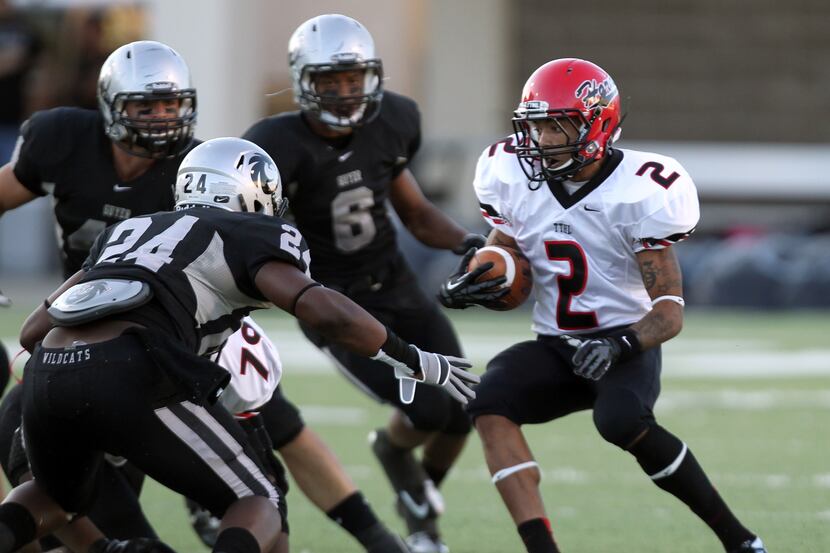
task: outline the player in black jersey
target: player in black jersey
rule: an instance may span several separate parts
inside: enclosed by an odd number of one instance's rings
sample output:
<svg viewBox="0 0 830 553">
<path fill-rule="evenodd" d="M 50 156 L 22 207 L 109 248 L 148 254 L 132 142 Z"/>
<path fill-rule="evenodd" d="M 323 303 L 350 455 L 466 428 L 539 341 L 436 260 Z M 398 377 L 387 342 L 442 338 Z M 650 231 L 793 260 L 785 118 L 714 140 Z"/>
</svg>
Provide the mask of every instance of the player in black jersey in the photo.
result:
<svg viewBox="0 0 830 553">
<path fill-rule="evenodd" d="M 460 356 L 460 346 L 451 325 L 434 301 L 423 295 L 401 253 L 386 205 L 388 199 L 413 236 L 428 246 L 462 252 L 484 238 L 469 234 L 426 200 L 407 166 L 420 146 L 420 117 L 415 102 L 403 96 L 382 90 L 382 63 L 375 55 L 371 34 L 358 22 L 342 15 L 329 14 L 310 19 L 298 27 L 288 44 L 295 99 L 302 110 L 266 118 L 252 126 L 243 136 L 256 143 L 277 159 L 294 219 L 313 252 L 311 276 L 331 288 L 340 290 L 407 339 L 425 348 Z M 316 345 L 335 359 L 338 366 L 366 394 L 397 407 L 387 428 L 376 432 L 373 446 L 399 498 L 399 511 L 405 516 L 410 533 L 409 545 L 417 553 L 445 552 L 435 520 L 444 507 L 435 486 L 439 485 L 462 449 L 471 426 L 461 407 L 440 390 L 425 390 L 413 404 L 402 401 L 393 375 L 376 370 L 375 363 L 354 355 L 303 324 L 303 332 Z M 416 463 L 412 451 L 424 444 L 423 460 Z"/>
<path fill-rule="evenodd" d="M 64 260 L 64 272 L 67 277 L 79 269 L 96 237 L 107 226 L 136 215 L 171 209 L 176 170 L 184 156 L 195 144 L 192 136 L 196 119 L 196 92 L 192 87 L 188 68 L 181 56 L 169 47 L 158 42 L 140 41 L 120 47 L 103 64 L 98 86 L 99 110 L 62 107 L 36 113 L 22 125 L 17 146 L 10 162 L 0 169 L 0 214 L 46 194 L 55 198 L 55 212 Z"/>
<path fill-rule="evenodd" d="M 200 502 L 223 518 L 214 552 L 263 553 L 276 545 L 283 505 L 280 492 L 268 479 L 260 461 L 231 415 L 214 402 L 230 377 L 224 369 L 200 356 L 216 349 L 250 311 L 275 305 L 289 312 L 321 334 L 356 353 L 386 363 L 401 378 L 443 387 L 462 404 L 475 395 L 469 387 L 478 380 L 464 359 L 425 352 L 403 340 L 349 299 L 308 277 L 309 251 L 299 231 L 280 217 L 281 189 L 277 168 L 265 152 L 246 140 L 214 139 L 195 148 L 183 162 L 177 182 L 177 211 L 129 219 L 108 228 L 96 241 L 81 271 L 72 276 L 27 319 L 20 337 L 25 347 L 34 347 L 23 389 L 23 427 L 34 480 L 15 488 L 0 508 L 0 553 L 11 553 L 36 537 L 66 524 L 68 513 L 83 513 L 92 495 L 91 483 L 105 451 L 128 458 L 154 479 Z"/>
<path fill-rule="evenodd" d="M 192 138 L 196 117 L 196 95 L 186 63 L 178 53 L 164 44 L 150 41 L 139 41 L 122 46 L 113 52 L 103 64 L 98 83 L 99 109 L 59 108 L 36 113 L 23 125 L 13 159 L 0 169 L 0 214 L 45 194 L 52 194 L 55 200 L 55 214 L 62 245 L 62 258 L 65 276 L 78 272 L 96 236 L 107 226 L 133 216 L 172 209 L 176 168 L 186 154 L 197 142 Z M 100 526 L 115 537 L 156 536 L 142 513 L 135 494 L 141 487 L 141 476 L 134 474 L 129 465 L 117 468 L 108 464 L 102 469 L 101 500 L 91 512 Z M 25 455 L 10 463 L 15 428 L 19 425 L 20 393 L 15 390 L 4 398 L 0 415 L 0 460 L 9 477 L 23 477 L 26 471 Z M 106 497 L 118 497 L 119 501 L 109 501 Z"/>
<path fill-rule="evenodd" d="M 198 141 L 192 139 L 197 103 L 186 64 L 175 51 L 157 42 L 142 41 L 123 46 L 110 56 L 102 68 L 99 85 L 99 112 L 65 107 L 35 114 L 22 128 L 17 157 L 0 170 L 0 214 L 45 193 L 52 193 L 56 200 L 55 212 L 61 235 L 65 277 L 76 273 L 98 233 L 108 225 L 133 216 L 169 210 L 173 207 L 173 184 L 178 163 Z M 370 534 L 377 535 L 382 526 L 316 433 L 303 425 L 296 409 L 286 401 L 269 407 L 266 412 L 276 449 L 287 459 L 302 489 L 303 476 L 330 486 L 335 483 L 350 490 L 336 501 L 324 503 L 324 510 L 360 540 L 367 541 L 365 530 L 375 528 Z M 120 471 L 105 465 L 101 500 L 94 505 L 92 516 L 106 533 L 115 537 L 155 535 L 141 511 L 137 498 L 126 486 L 122 472 L 129 474 L 133 489 L 140 490 L 140 475 L 133 475 L 128 464 Z M 0 426 L 0 460 L 8 476 L 26 477 L 25 455 L 16 463 L 8 462 L 20 409 L 18 392 L 5 397 L 0 412 L 7 424 Z M 155 82 L 161 76 L 176 82 Z M 282 414 L 284 409 L 292 409 L 287 417 Z"/>
</svg>

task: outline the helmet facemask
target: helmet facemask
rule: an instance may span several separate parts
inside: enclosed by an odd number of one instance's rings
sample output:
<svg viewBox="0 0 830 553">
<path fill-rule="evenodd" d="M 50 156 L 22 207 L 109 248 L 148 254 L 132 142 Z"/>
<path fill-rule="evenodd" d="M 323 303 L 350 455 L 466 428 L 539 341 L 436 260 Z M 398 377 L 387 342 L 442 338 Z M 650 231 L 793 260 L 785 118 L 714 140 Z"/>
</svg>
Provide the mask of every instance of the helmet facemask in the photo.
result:
<svg viewBox="0 0 830 553">
<path fill-rule="evenodd" d="M 103 64 L 99 75 L 97 95 L 99 108 L 103 118 L 105 134 L 118 146 L 132 155 L 156 159 L 175 157 L 190 145 L 196 121 L 196 91 L 192 84 L 189 68 L 181 56 L 170 47 L 156 41 L 137 41 L 120 47 L 111 54 Z M 174 118 L 167 114 L 163 117 L 128 114 L 128 104 L 135 102 L 149 103 L 174 100 L 179 104 Z"/>
<path fill-rule="evenodd" d="M 378 114 L 383 93 L 383 73 L 381 59 L 376 55 L 374 41 L 368 30 L 356 20 L 340 14 L 325 14 L 310 19 L 300 25 L 291 36 L 288 46 L 288 58 L 291 75 L 294 98 L 304 113 L 335 130 L 348 130 L 370 123 Z M 324 94 L 314 86 L 317 77 L 327 72 L 363 71 L 362 91 L 347 95 Z"/>
<path fill-rule="evenodd" d="M 342 62 L 334 64 L 309 64 L 302 68 L 299 83 L 300 94 L 298 99 L 302 110 L 328 126 L 337 129 L 356 128 L 371 122 L 378 114 L 383 92 L 382 87 L 382 62 L 376 58 L 368 61 Z M 318 78 L 326 73 L 341 72 L 345 71 L 363 71 L 363 81 L 361 93 L 350 95 L 328 94 L 323 91 L 318 91 L 316 82 Z"/>
<path fill-rule="evenodd" d="M 553 110 L 533 113 L 521 108 L 516 111 L 512 121 L 516 138 L 516 155 L 523 170 L 531 181 L 562 180 L 570 178 L 596 159 L 588 153 L 597 149 L 588 144 L 587 137 L 591 124 L 579 110 Z M 557 127 L 568 139 L 564 145 L 541 145 L 537 125 L 542 122 L 549 122 Z M 570 157 L 565 160 L 561 159 L 564 154 Z"/>
<path fill-rule="evenodd" d="M 196 120 L 196 95 L 195 88 L 161 93 L 125 92 L 116 94 L 113 99 L 111 115 L 112 121 L 110 136 L 119 147 L 134 155 L 156 159 L 174 157 L 181 153 L 191 142 Z M 177 116 L 160 118 L 129 117 L 126 107 L 128 102 L 151 102 L 175 99 L 179 104 Z"/>
<path fill-rule="evenodd" d="M 587 166 L 606 157 L 620 134 L 621 108 L 618 90 L 610 76 L 601 68 L 590 62 L 574 58 L 564 58 L 550 61 L 538 68 L 528 79 L 522 91 L 522 99 L 514 113 L 513 124 L 517 141 L 516 154 L 522 168 L 531 182 L 572 179 Z M 534 124 L 556 125 L 569 138 L 563 145 L 543 145 L 534 133 Z"/>
</svg>

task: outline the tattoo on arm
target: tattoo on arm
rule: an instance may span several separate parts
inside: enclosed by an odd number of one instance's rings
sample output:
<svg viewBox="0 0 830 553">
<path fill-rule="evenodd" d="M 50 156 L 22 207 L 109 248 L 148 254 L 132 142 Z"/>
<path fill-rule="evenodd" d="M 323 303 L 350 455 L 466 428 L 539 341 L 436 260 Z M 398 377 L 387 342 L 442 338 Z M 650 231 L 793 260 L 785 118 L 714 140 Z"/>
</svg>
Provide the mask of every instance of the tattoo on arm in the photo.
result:
<svg viewBox="0 0 830 553">
<path fill-rule="evenodd" d="M 664 295 L 682 295 L 682 276 L 677 259 L 670 247 L 665 249 L 651 252 L 641 252 L 638 256 L 644 286 L 652 299 Z"/>
<path fill-rule="evenodd" d="M 637 255 L 645 288 L 652 299 L 665 295 L 673 295 L 682 296 L 682 275 L 675 255 L 671 247 L 661 250 L 641 252 Z M 668 340 L 676 335 L 682 326 L 683 308 L 674 302 L 665 301 L 657 303 L 651 311 L 632 327 L 637 333 L 639 339 L 644 348 L 654 347 Z"/>
<path fill-rule="evenodd" d="M 654 286 L 657 281 L 657 272 L 652 261 L 644 261 L 641 265 L 641 271 L 643 279 L 644 284 L 647 291 L 650 291 Z"/>
</svg>

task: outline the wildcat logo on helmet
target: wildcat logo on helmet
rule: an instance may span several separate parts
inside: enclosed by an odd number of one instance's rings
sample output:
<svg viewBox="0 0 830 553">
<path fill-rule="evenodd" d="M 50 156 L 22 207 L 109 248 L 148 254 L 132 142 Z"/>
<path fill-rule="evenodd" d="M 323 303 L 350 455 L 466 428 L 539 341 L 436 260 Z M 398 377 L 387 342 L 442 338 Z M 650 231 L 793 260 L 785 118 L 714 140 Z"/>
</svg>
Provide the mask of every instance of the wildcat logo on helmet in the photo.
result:
<svg viewBox="0 0 830 553">
<path fill-rule="evenodd" d="M 266 194 L 274 193 L 275 188 L 274 183 L 278 178 L 277 168 L 270 159 L 257 153 L 243 153 L 240 157 L 235 168 L 244 174 L 248 170 L 252 181 L 257 182 Z"/>
<path fill-rule="evenodd" d="M 609 105 L 611 101 L 617 97 L 618 93 L 616 86 L 610 78 L 598 83 L 593 79 L 585 81 L 578 86 L 575 92 L 575 97 L 581 99 L 586 110 L 591 110 L 597 107 L 603 108 Z"/>
</svg>

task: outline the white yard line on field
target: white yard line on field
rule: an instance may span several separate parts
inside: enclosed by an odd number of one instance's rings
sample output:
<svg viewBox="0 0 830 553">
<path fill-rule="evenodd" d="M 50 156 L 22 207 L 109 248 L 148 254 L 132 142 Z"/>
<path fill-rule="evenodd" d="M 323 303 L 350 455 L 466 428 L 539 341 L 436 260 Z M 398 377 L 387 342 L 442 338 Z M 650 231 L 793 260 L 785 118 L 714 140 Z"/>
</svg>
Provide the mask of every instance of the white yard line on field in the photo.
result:
<svg viewBox="0 0 830 553">
<path fill-rule="evenodd" d="M 779 350 L 772 344 L 757 340 L 679 339 L 666 345 L 663 356 L 663 372 L 665 377 L 680 378 L 780 378 L 830 375 L 830 349 Z M 267 330 L 270 337 L 277 346 L 286 371 L 290 374 L 335 374 L 335 370 L 329 359 L 301 336 L 296 329 Z M 461 336 L 464 352 L 479 363 L 492 357 L 513 343 L 532 338 L 528 335 L 470 336 Z M 10 337 L 3 340 L 12 356 L 19 348 L 18 342 Z"/>
</svg>

